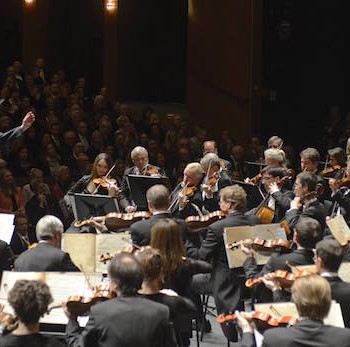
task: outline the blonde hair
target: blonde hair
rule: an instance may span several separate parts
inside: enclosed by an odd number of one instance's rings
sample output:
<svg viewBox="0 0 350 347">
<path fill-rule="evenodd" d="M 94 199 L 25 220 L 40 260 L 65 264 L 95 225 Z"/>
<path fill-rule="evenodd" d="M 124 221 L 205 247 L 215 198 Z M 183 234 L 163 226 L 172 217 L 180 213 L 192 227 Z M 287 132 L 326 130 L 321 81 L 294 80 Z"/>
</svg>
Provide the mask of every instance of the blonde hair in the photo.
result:
<svg viewBox="0 0 350 347">
<path fill-rule="evenodd" d="M 297 308 L 298 312 L 301 317 L 307 317 L 314 320 L 323 320 L 328 314 L 330 309 L 331 303 L 331 289 L 329 284 L 327 280 L 318 275 L 307 276 L 298 278 L 294 283 L 292 287 L 292 298 Z"/>
<path fill-rule="evenodd" d="M 247 199 L 247 195 L 243 188 L 238 185 L 234 185 L 232 186 L 228 186 L 224 188 L 220 191 L 220 197 L 223 201 L 232 203 L 234 209 L 238 211 L 243 211 L 246 207 Z"/>
<path fill-rule="evenodd" d="M 266 149 L 264 153 L 265 160 L 270 159 L 276 161 L 280 164 L 284 164 L 285 162 L 285 153 L 283 150 L 275 148 L 268 148 L 270 149 Z"/>
</svg>

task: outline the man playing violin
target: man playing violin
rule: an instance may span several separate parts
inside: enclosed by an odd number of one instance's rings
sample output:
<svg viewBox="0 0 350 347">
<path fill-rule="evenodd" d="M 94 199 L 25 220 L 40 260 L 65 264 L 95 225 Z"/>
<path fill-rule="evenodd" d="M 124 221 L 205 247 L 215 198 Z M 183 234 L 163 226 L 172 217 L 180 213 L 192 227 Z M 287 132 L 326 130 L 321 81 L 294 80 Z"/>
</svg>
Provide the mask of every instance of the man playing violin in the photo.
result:
<svg viewBox="0 0 350 347">
<path fill-rule="evenodd" d="M 170 210 L 173 217 L 184 219 L 189 216 L 202 215 L 203 199 L 201 188 L 201 184 L 204 176 L 204 172 L 201 165 L 196 162 L 194 162 L 187 165 L 184 170 L 184 177 L 182 182 L 178 184 L 172 192 L 170 198 L 171 199 Z"/>
<path fill-rule="evenodd" d="M 321 172 L 318 167 L 320 160 L 320 155 L 317 149 L 313 148 L 307 148 L 300 152 L 301 164 L 301 171 L 311 172 L 316 175 L 317 185 L 317 191 L 320 199 L 324 200 L 329 198 L 330 194 L 329 188 L 327 182 L 323 178 Z"/>
<path fill-rule="evenodd" d="M 328 315 L 331 305 L 332 300 L 331 293 L 331 288 L 328 282 L 320 276 L 315 275 L 307 277 L 302 277 L 296 280 L 292 288 L 292 297 L 297 309 L 299 316 L 302 317 L 298 324 L 287 328 L 276 328 L 268 329 L 264 334 L 263 346 L 268 347 L 278 347 L 283 346 L 287 347 L 302 346 L 308 347 L 315 346 L 321 347 L 336 346 L 350 346 L 350 330 L 323 324 L 323 319 Z M 243 332 L 241 347 L 252 347 L 256 345 L 253 333 L 253 328 L 247 320 L 238 312 L 236 312 L 237 322 Z"/>
<path fill-rule="evenodd" d="M 207 211 L 211 212 L 219 210 L 219 191 L 223 188 L 232 184 L 231 180 L 228 174 L 221 168 L 220 164 L 220 160 L 218 156 L 214 153 L 208 153 L 201 159 L 200 163 L 206 175 L 201 186 L 204 203 L 204 207 Z"/>
<path fill-rule="evenodd" d="M 241 296 L 241 290 L 238 278 L 238 269 L 230 269 L 228 264 L 223 236 L 225 227 L 241 226 L 258 224 L 260 220 L 255 216 L 247 216 L 243 213 L 246 207 L 246 193 L 239 185 L 224 187 L 220 192 L 220 207 L 221 211 L 227 214 L 227 217 L 210 225 L 206 237 L 199 248 L 189 242 L 187 252 L 189 257 L 205 260 L 212 260 L 214 266 L 210 281 L 216 306 L 218 313 L 226 314 L 233 311 L 242 305 Z M 222 325 L 223 332 L 228 339 L 234 342 L 237 338 L 236 332 L 233 328 Z"/>
<path fill-rule="evenodd" d="M 172 347 L 176 345 L 169 323 L 169 311 L 168 307 L 138 295 L 138 291 L 141 287 L 143 279 L 143 274 L 142 267 L 132 254 L 122 252 L 116 255 L 111 261 L 108 268 L 108 275 L 110 279 L 110 288 L 111 292 L 115 293 L 116 297 L 103 303 L 97 304 L 91 308 L 89 320 L 84 330 L 80 333 L 80 328 L 75 315 L 70 311 L 66 304 L 64 308 L 69 319 L 66 329 L 66 333 L 68 341 L 68 345 L 72 347 L 79 346 L 95 346 L 118 347 L 127 346 L 150 347 L 158 347 L 167 346 Z"/>
<path fill-rule="evenodd" d="M 322 171 L 322 173 L 324 177 L 328 177 L 336 179 L 341 179 L 345 177 L 346 175 L 346 169 L 347 165 L 346 163 L 347 157 L 345 152 L 342 148 L 338 147 L 331 149 L 328 150 L 329 160 L 330 167 L 326 168 Z"/>
<path fill-rule="evenodd" d="M 206 154 L 210 153 L 213 153 L 217 155 L 218 155 L 218 150 L 216 142 L 213 140 L 208 140 L 210 141 L 205 141 L 203 144 L 203 158 Z M 225 171 L 230 172 L 232 167 L 230 161 L 220 158 L 219 159 L 220 163 L 220 167 Z"/>
<path fill-rule="evenodd" d="M 281 253 L 283 254 L 276 253 L 272 254 L 267 263 L 263 267 L 261 271 L 259 272 L 255 257 L 255 251 L 246 245 L 242 245 L 242 251 L 249 256 L 248 257 L 243 266 L 247 279 L 262 277 L 267 274 L 275 272 L 277 270 L 290 270 L 286 262 L 296 266 L 301 265 L 310 265 L 314 263 L 313 259 L 314 255 L 313 250 L 315 247 L 316 243 L 322 239 L 322 232 L 320 224 L 315 219 L 304 217 L 306 218 L 301 218 L 295 227 L 295 231 L 293 236 L 293 240 L 297 245 L 297 249 L 292 250 L 290 253 Z M 259 286 L 259 290 L 257 290 L 257 294 L 259 294 L 258 301 L 263 302 L 272 302 L 272 296 L 270 291 L 266 290 L 261 286 Z"/>
<path fill-rule="evenodd" d="M 149 164 L 149 160 L 148 153 L 147 149 L 141 146 L 136 146 L 131 152 L 131 159 L 134 165 L 133 167 L 127 168 L 124 172 L 123 181 L 122 179 L 121 188 L 122 192 L 127 201 L 127 205 L 125 209 L 127 213 L 136 211 L 136 208 L 133 202 L 129 186 L 127 182 L 127 175 L 142 175 L 149 176 L 166 177 L 165 172 L 160 168 L 156 166 Z"/>
<path fill-rule="evenodd" d="M 326 211 L 321 201 L 319 201 L 316 190 L 317 188 L 317 178 L 315 174 L 311 172 L 302 172 L 297 176 L 295 184 L 295 198 L 291 201 L 290 205 L 290 209 L 286 213 L 286 220 L 291 231 L 292 231 L 300 218 L 308 217 L 316 219 L 320 223 L 323 233 L 325 228 L 326 215 Z M 292 232 L 289 236 L 292 237 Z"/>
<path fill-rule="evenodd" d="M 290 177 L 286 175 L 285 170 L 281 168 L 267 167 L 262 170 L 262 183 L 264 187 L 266 192 L 270 195 L 266 203 L 267 207 L 268 207 L 274 211 L 274 217 L 271 223 L 277 223 L 281 221 L 285 216 L 286 211 L 289 209 L 291 201 L 294 197 L 294 193 L 291 191 L 285 188 L 284 182 Z"/>
</svg>

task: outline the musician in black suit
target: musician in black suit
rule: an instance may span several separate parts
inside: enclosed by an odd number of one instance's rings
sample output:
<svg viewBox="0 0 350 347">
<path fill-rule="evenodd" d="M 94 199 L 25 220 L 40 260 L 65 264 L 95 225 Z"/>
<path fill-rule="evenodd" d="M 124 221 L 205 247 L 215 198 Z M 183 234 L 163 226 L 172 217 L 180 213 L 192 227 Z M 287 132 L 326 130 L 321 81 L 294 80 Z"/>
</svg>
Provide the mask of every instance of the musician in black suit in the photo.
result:
<svg viewBox="0 0 350 347">
<path fill-rule="evenodd" d="M 36 226 L 36 233 L 38 241 L 39 241 L 37 246 L 31 249 L 29 249 L 20 255 L 15 262 L 15 271 L 61 271 L 59 272 L 79 271 L 70 258 L 69 254 L 61 250 L 61 239 L 63 231 L 63 224 L 56 216 L 46 215 L 39 220 Z"/>
<path fill-rule="evenodd" d="M 153 176 L 164 177 L 166 176 L 164 170 L 156 166 L 149 164 L 149 158 L 147 149 L 141 146 L 136 146 L 131 152 L 131 159 L 134 165 L 134 166 L 130 167 L 125 170 L 121 185 L 122 194 L 127 200 L 128 204 L 125 209 L 127 213 L 136 211 L 136 207 L 134 206 L 129 186 L 127 180 L 127 175 L 140 175 Z"/>
<path fill-rule="evenodd" d="M 291 201 L 290 208 L 286 214 L 286 220 L 291 231 L 292 231 L 300 218 L 309 217 L 317 220 L 320 223 L 323 233 L 325 228 L 326 222 L 326 212 L 324 207 L 317 197 L 316 187 L 317 185 L 317 178 L 315 174 L 311 172 L 301 172 L 297 177 L 295 187 L 295 198 Z M 292 233 L 288 236 L 292 237 Z"/>
<path fill-rule="evenodd" d="M 213 269 L 210 281 L 217 310 L 219 314 L 232 312 L 234 310 L 242 307 L 241 292 L 238 276 L 238 271 L 235 269 L 230 269 L 228 264 L 223 236 L 224 229 L 228 227 L 243 226 L 258 224 L 260 220 L 255 216 L 247 216 L 243 213 L 246 207 L 246 194 L 242 187 L 234 185 L 222 189 L 220 193 L 220 207 L 221 211 L 228 213 L 227 217 L 212 224 L 209 228 L 205 239 L 199 249 L 189 246 L 187 250 L 188 256 L 205 260 L 212 260 L 213 264 Z M 230 327 L 222 326 L 224 333 L 228 339 L 235 341 L 237 337 L 235 330 Z"/>
<path fill-rule="evenodd" d="M 148 206 L 149 212 L 152 213 L 152 217 L 148 219 L 142 220 L 132 224 L 130 228 L 130 232 L 133 244 L 140 246 L 145 246 L 150 244 L 151 236 L 151 230 L 154 224 L 155 224 L 160 220 L 166 218 L 171 218 L 171 214 L 168 210 L 170 203 L 170 195 L 168 189 L 163 185 L 155 185 L 148 189 L 146 195 Z M 185 222 L 180 219 L 176 219 L 176 221 L 180 226 L 185 236 L 187 228 Z"/>
<path fill-rule="evenodd" d="M 214 153 L 208 153 L 201 159 L 200 163 L 205 173 L 205 176 L 203 180 L 203 184 L 201 185 L 204 203 L 203 201 L 204 209 L 210 212 L 216 211 L 220 209 L 219 204 L 219 193 L 221 189 L 232 184 L 231 180 L 228 174 L 221 168 L 220 164 L 220 160 L 218 156 Z"/>
<path fill-rule="evenodd" d="M 299 316 L 303 318 L 294 326 L 286 328 L 275 328 L 267 330 L 264 334 L 263 347 L 281 347 L 279 346 L 290 347 L 300 346 L 309 347 L 322 347 L 335 346 L 350 347 L 350 330 L 342 328 L 326 325 L 323 323 L 323 319 L 328 315 L 331 305 L 331 289 L 329 283 L 323 278 L 317 275 L 298 278 L 295 282 L 292 288 L 292 297 L 297 309 Z M 251 347 L 256 346 L 252 328 L 249 322 L 238 313 L 238 323 L 243 332 L 242 347 Z"/>
<path fill-rule="evenodd" d="M 193 216 L 201 215 L 203 206 L 203 195 L 201 189 L 201 184 L 204 176 L 204 172 L 201 165 L 195 162 L 192 162 L 187 165 L 184 170 L 184 177 L 182 182 L 175 187 L 171 194 L 170 199 L 171 199 L 170 210 L 173 217 L 185 219 L 186 217 Z"/>
<path fill-rule="evenodd" d="M 318 193 L 319 198 L 323 201 L 324 200 L 330 200 L 330 190 L 327 183 L 323 177 L 321 172 L 318 167 L 320 160 L 320 155 L 317 149 L 313 148 L 307 148 L 300 152 L 301 166 L 301 172 L 310 172 L 316 174 L 317 185 L 316 189 Z"/>
<path fill-rule="evenodd" d="M 293 239 L 297 246 L 297 248 L 289 253 L 273 253 L 266 264 L 263 267 L 261 271 L 259 271 L 254 254 L 254 250 L 246 246 L 242 246 L 242 251 L 248 255 L 243 266 L 247 279 L 261 277 L 269 273 L 271 273 L 277 270 L 282 270 L 291 271 L 287 263 L 295 266 L 302 265 L 310 265 L 314 263 L 313 259 L 314 255 L 313 250 L 315 247 L 316 243 L 322 239 L 322 233 L 320 224 L 314 219 L 305 217 L 305 218 L 300 219 L 295 228 Z M 261 302 L 268 302 L 272 301 L 271 291 L 265 290 L 263 286 L 260 286 L 256 293 L 260 295 L 256 298 Z"/>
<path fill-rule="evenodd" d="M 135 346 L 142 347 L 175 346 L 175 342 L 169 326 L 169 310 L 166 306 L 137 295 L 138 290 L 141 288 L 143 277 L 142 267 L 136 260 L 133 254 L 121 253 L 113 258 L 109 266 L 108 271 L 110 282 L 110 288 L 112 293 L 116 294 L 116 298 L 107 301 L 96 305 L 92 307 L 89 320 L 84 330 L 80 334 L 80 328 L 75 316 L 65 306 L 65 311 L 69 319 L 66 330 L 69 347 L 79 346 L 92 347 L 98 346 L 113 347 Z"/>
<path fill-rule="evenodd" d="M 270 195 L 266 203 L 267 207 L 268 207 L 274 211 L 274 217 L 271 223 L 276 223 L 280 222 L 284 219 L 286 211 L 290 208 L 290 203 L 294 197 L 294 193 L 284 187 L 284 180 L 288 177 L 285 170 L 281 168 L 265 167 L 262 172 L 262 183 L 265 189 Z"/>
<path fill-rule="evenodd" d="M 213 153 L 217 155 L 218 155 L 218 150 L 216 142 L 217 141 L 211 140 L 207 141 L 206 140 L 203 144 L 203 156 L 204 156 L 209 153 Z M 231 162 L 222 158 L 219 158 L 220 164 L 220 166 L 222 169 L 230 174 L 232 167 Z"/>
<path fill-rule="evenodd" d="M 28 112 L 24 118 L 23 119 L 21 126 L 16 127 L 6 132 L 0 132 L 0 145 L 12 140 L 13 140 L 21 136 L 23 132 L 24 132 L 31 127 L 35 120 L 35 116 L 33 112 Z"/>
<path fill-rule="evenodd" d="M 12 267 L 14 262 L 14 255 L 10 247 L 7 243 L 2 240 L 0 240 L 0 280 L 1 282 L 2 272 L 6 270 L 8 271 L 11 270 Z"/>
<path fill-rule="evenodd" d="M 345 327 L 350 327 L 350 283 L 345 282 L 339 277 L 338 272 L 343 256 L 343 252 L 339 243 L 335 240 L 326 239 L 317 243 L 316 248 L 316 253 L 315 262 L 318 273 L 328 281 L 331 287 L 331 291 L 332 299 L 337 301 L 341 306 Z"/>
</svg>

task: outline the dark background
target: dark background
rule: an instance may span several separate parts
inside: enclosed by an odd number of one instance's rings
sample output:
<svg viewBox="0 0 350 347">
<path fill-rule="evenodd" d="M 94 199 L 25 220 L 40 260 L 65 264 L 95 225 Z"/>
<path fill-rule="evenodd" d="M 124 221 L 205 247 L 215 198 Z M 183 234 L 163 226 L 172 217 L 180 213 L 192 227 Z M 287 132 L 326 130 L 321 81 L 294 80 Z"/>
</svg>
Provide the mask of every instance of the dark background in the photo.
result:
<svg viewBox="0 0 350 347">
<path fill-rule="evenodd" d="M 277 132 L 289 143 L 320 146 L 322 141 L 322 131 L 330 107 L 335 104 L 340 105 L 343 111 L 350 109 L 349 101 L 350 81 L 350 46 L 349 1 L 319 0 L 298 1 L 294 0 L 264 0 L 263 12 L 262 84 L 265 89 L 276 91 L 276 100 L 271 101 L 268 96 L 262 98 L 261 130 L 259 135 L 263 138 Z M 118 91 L 121 99 L 135 101 L 186 102 L 186 64 L 187 0 L 120 0 L 118 12 L 118 39 L 116 43 L 118 50 Z M 49 73 L 63 67 L 71 80 L 85 74 L 90 93 L 94 93 L 102 86 L 103 60 L 104 9 L 101 0 L 36 0 L 52 2 L 52 12 L 47 30 L 49 37 L 49 54 L 45 58 Z M 1 0 L 0 5 L 0 72 L 2 81 L 7 66 L 15 59 L 21 59 L 22 15 L 22 3 L 18 0 Z"/>
</svg>

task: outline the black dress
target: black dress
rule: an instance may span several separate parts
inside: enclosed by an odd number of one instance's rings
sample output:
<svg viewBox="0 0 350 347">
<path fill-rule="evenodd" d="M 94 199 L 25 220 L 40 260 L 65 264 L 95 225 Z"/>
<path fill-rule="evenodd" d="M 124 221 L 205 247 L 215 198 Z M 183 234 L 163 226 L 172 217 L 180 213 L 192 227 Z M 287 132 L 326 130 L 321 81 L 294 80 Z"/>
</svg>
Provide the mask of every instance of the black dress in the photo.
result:
<svg viewBox="0 0 350 347">
<path fill-rule="evenodd" d="M 0 336 L 0 347 L 21 347 L 25 346 L 36 347 L 62 347 L 66 345 L 56 339 L 52 337 L 45 336 L 38 333 L 34 334 L 28 335 L 20 335 L 22 336 L 11 334 L 4 336 Z"/>
</svg>

